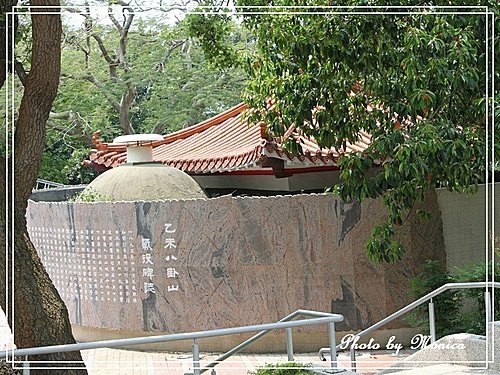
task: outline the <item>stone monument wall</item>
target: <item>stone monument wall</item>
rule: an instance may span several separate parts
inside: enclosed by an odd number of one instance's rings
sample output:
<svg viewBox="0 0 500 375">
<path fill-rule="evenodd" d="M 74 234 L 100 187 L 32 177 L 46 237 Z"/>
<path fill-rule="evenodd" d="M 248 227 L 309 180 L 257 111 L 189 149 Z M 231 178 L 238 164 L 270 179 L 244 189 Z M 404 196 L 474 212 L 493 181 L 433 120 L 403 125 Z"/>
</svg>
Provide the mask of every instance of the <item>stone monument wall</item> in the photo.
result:
<svg viewBox="0 0 500 375">
<path fill-rule="evenodd" d="M 307 195 L 260 197 L 224 197 L 209 199 L 145 202 L 81 203 L 62 202 L 30 202 L 27 217 L 30 235 L 52 280 L 66 303 L 76 331 L 86 339 L 165 333 L 177 333 L 273 322 L 300 308 L 344 314 L 345 322 L 336 326 L 337 330 L 346 331 L 362 329 L 385 317 L 409 302 L 409 279 L 418 273 L 420 265 L 427 259 L 445 259 L 441 219 L 435 194 L 430 194 L 425 207 L 433 213 L 431 221 L 420 224 L 412 214 L 404 223 L 400 236 L 407 250 L 404 260 L 396 265 L 372 264 L 365 255 L 365 242 L 374 223 L 382 222 L 385 210 L 378 200 L 347 204 L 329 195 Z M 310 326 L 293 331 L 303 338 L 293 342 L 306 342 L 317 334 L 326 332 L 326 327 Z M 387 327 L 390 331 L 405 327 L 404 321 L 396 321 Z M 224 340 L 214 341 L 213 350 L 224 350 L 220 346 Z M 95 332 L 93 336 L 83 332 Z"/>
</svg>

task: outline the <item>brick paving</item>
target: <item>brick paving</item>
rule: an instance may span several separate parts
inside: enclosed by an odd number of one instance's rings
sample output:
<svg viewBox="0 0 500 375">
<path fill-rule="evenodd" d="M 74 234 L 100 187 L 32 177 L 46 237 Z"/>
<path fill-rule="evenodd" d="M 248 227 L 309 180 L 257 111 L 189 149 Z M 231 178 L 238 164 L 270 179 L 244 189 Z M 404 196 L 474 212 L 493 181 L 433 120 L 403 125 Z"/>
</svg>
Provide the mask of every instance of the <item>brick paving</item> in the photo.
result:
<svg viewBox="0 0 500 375">
<path fill-rule="evenodd" d="M 96 349 L 83 352 L 82 353 L 90 375 L 182 375 L 186 372 L 192 371 L 192 356 L 188 353 L 142 352 L 112 349 Z M 216 368 L 216 375 L 245 375 L 250 371 L 269 363 L 287 362 L 287 355 L 283 354 L 238 354 L 228 359 Z M 386 351 L 362 352 L 358 354 L 358 373 L 367 375 L 376 373 L 378 369 L 387 368 L 396 361 L 408 356 L 412 352 L 403 350 L 397 357 Z M 327 367 L 328 363 L 319 361 L 317 353 L 304 353 L 295 355 L 296 362 L 311 364 L 315 367 Z M 350 366 L 350 356 L 346 353 L 339 353 L 339 367 L 346 368 Z M 208 363 L 217 358 L 218 353 L 201 353 L 201 366 Z"/>
</svg>

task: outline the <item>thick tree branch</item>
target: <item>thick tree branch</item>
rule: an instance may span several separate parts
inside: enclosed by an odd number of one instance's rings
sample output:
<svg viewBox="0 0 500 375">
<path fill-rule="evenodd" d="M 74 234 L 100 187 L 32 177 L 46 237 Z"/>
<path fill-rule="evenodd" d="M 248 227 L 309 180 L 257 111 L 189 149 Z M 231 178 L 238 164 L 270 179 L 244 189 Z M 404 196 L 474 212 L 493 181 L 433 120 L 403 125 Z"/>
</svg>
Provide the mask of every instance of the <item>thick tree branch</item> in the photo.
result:
<svg viewBox="0 0 500 375">
<path fill-rule="evenodd" d="M 159 123 L 153 128 L 152 133 L 157 134 L 161 134 L 163 131 L 166 125 L 165 123 Z"/>
<path fill-rule="evenodd" d="M 98 88 L 100 89 L 102 93 L 114 109 L 119 112 L 120 110 L 120 104 L 114 97 L 106 88 L 104 84 L 97 80 L 92 74 L 88 73 L 85 75 L 81 77 L 91 83 L 92 83 Z"/>
<path fill-rule="evenodd" d="M 170 46 L 161 62 L 157 64 L 155 68 L 159 71 L 163 71 L 165 65 L 168 60 L 175 49 L 182 47 L 187 41 L 187 39 L 182 39 L 184 40 L 176 40 L 170 41 Z"/>
<path fill-rule="evenodd" d="M 122 27 L 121 25 L 115 17 L 114 18 L 113 10 L 110 3 L 110 5 L 108 8 L 108 17 L 109 17 L 111 21 L 114 25 L 120 32 L 120 35 L 122 31 Z"/>
<path fill-rule="evenodd" d="M 50 129 L 55 130 L 64 134 L 76 137 L 84 141 L 87 146 L 92 147 L 93 144 L 91 136 L 85 133 L 83 123 L 82 125 L 81 119 L 78 113 L 70 110 L 71 111 L 59 112 L 57 113 L 51 112 L 49 116 L 49 120 L 47 124 Z M 55 123 L 50 120 L 68 120 L 71 122 L 71 126 L 62 126 Z"/>
<path fill-rule="evenodd" d="M 135 130 L 132 127 L 130 123 L 129 114 L 130 107 L 134 101 L 136 93 L 135 89 L 136 88 L 129 84 L 127 86 L 127 90 L 122 96 L 120 103 L 119 118 L 120 116 L 120 125 L 125 133 L 126 134 L 135 134 Z"/>
<path fill-rule="evenodd" d="M 109 65 L 110 75 L 111 79 L 117 80 L 118 78 L 116 69 L 119 63 L 116 59 L 112 57 L 99 34 L 93 31 L 93 22 L 92 18 L 90 14 L 90 9 L 86 1 L 86 13 L 82 14 L 85 18 L 85 24 L 84 24 L 87 35 L 86 42 L 88 51 L 90 52 L 90 43 L 89 36 L 91 36 L 96 42 L 101 53 L 103 57 Z"/>
<path fill-rule="evenodd" d="M 18 76 L 23 86 L 26 86 L 27 77 L 27 73 L 24 68 L 23 64 L 16 59 L 14 65 L 16 73 Z"/>
</svg>

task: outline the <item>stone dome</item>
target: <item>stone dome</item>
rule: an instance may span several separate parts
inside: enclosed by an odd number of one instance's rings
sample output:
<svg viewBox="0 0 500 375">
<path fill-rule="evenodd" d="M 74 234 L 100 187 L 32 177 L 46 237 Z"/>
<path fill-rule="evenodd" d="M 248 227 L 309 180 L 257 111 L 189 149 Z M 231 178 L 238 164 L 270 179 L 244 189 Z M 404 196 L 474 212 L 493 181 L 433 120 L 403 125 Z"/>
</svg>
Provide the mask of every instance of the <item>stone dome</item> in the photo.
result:
<svg viewBox="0 0 500 375">
<path fill-rule="evenodd" d="M 192 177 L 180 170 L 166 166 L 160 163 L 149 162 L 147 163 L 136 163 L 124 164 L 118 167 L 108 170 L 96 178 L 86 187 L 85 191 L 92 191 L 102 196 L 102 200 L 125 201 L 147 200 L 145 201 L 196 198 L 205 198 L 207 197 L 204 191 Z"/>
</svg>

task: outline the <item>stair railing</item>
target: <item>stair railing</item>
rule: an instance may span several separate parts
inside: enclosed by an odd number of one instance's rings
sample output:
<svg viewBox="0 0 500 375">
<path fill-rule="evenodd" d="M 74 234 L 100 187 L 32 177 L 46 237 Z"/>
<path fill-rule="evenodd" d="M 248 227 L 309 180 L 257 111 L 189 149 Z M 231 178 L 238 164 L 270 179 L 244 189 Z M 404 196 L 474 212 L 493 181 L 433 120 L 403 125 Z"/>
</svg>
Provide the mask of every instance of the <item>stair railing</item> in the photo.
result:
<svg viewBox="0 0 500 375">
<path fill-rule="evenodd" d="M 221 362 L 244 349 L 253 343 L 271 332 L 273 330 L 263 330 L 225 353 L 212 362 L 207 365 L 202 369 L 201 373 L 213 368 Z M 318 317 L 332 317 L 339 316 L 339 314 L 334 314 L 308 310 L 302 310 L 300 309 L 296 311 L 278 321 L 278 323 L 290 321 L 299 316 Z M 286 341 L 288 361 L 294 361 L 293 348 L 292 331 L 290 327 L 285 329 L 286 335 Z M 335 342 L 335 331 L 334 326 L 328 326 L 329 343 Z M 335 353 L 336 348 L 335 344 L 332 348 Z M 336 354 L 334 357 L 336 364 Z M 332 365 L 331 368 L 337 367 Z"/>
<path fill-rule="evenodd" d="M 369 334 L 375 330 L 398 318 L 428 301 L 429 301 L 428 309 L 429 317 L 429 327 L 431 343 L 434 343 L 436 339 L 435 326 L 435 314 L 433 298 L 442 293 L 448 290 L 456 289 L 485 288 L 485 300 L 486 324 L 487 328 L 493 320 L 493 311 L 492 294 L 489 288 L 500 288 L 500 282 L 465 282 L 463 283 L 447 283 L 415 301 L 400 309 L 387 317 L 358 333 L 353 337 L 352 342 L 356 342 L 355 340 Z M 330 348 L 322 348 L 319 352 L 319 357 L 322 361 L 326 361 L 325 355 L 332 353 L 335 357 L 337 351 L 343 349 L 343 344 L 338 344 L 335 351 L 331 351 Z M 353 344 L 350 346 L 351 366 L 351 371 L 356 372 L 356 350 Z"/>
<path fill-rule="evenodd" d="M 0 352 L 0 359 L 7 358 L 8 361 L 23 363 L 23 375 L 30 375 L 30 369 L 49 369 L 45 367 L 35 368 L 30 366 L 29 356 L 103 348 L 112 348 L 135 345 L 139 345 L 186 340 L 193 340 L 192 349 L 192 360 L 193 372 L 189 375 L 199 375 L 208 369 L 200 366 L 200 353 L 198 339 L 260 331 L 259 333 L 225 354 L 219 358 L 217 363 L 208 364 L 212 368 L 223 360 L 259 339 L 273 330 L 282 329 L 286 330 L 288 360 L 293 360 L 293 345 L 291 332 L 292 328 L 312 325 L 327 324 L 328 328 L 329 348 L 333 354 L 330 364 L 331 369 L 337 369 L 335 333 L 335 324 L 344 320 L 342 315 L 303 310 L 299 310 L 286 317 L 287 321 L 281 321 L 274 323 L 270 323 L 237 327 L 168 335 L 146 336 L 133 338 L 60 345 L 9 350 Z M 290 321 L 298 315 L 308 315 L 314 318 Z M 25 361 L 15 361 L 13 357 L 24 357 Z"/>
</svg>

